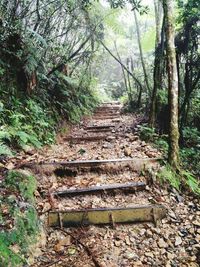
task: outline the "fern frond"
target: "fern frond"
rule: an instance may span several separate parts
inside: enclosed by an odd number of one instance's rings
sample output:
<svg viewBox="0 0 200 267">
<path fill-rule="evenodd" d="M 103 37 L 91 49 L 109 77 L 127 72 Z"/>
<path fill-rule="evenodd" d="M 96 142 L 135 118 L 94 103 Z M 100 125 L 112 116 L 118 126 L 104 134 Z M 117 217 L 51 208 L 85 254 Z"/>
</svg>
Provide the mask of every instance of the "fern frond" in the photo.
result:
<svg viewBox="0 0 200 267">
<path fill-rule="evenodd" d="M 13 155 L 11 149 L 6 145 L 2 143 L 0 143 L 0 155 L 11 156 Z"/>
</svg>

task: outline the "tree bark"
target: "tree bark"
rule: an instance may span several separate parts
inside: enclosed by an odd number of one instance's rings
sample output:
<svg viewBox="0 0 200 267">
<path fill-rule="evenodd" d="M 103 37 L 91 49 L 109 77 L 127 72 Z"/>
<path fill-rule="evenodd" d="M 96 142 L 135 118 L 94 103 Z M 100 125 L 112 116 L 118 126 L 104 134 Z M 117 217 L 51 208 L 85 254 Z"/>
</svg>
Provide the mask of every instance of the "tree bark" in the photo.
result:
<svg viewBox="0 0 200 267">
<path fill-rule="evenodd" d="M 150 111 L 149 120 L 149 126 L 151 127 L 155 127 L 156 117 L 156 105 L 157 93 L 158 89 L 161 89 L 162 85 L 162 70 L 163 70 L 162 66 L 164 49 L 164 31 L 165 19 L 163 16 L 163 21 L 162 30 L 160 36 L 162 37 L 158 38 L 157 36 L 156 41 L 155 50 L 154 69 L 154 73 L 153 75 L 154 83 L 151 101 Z M 159 26 L 155 27 L 158 28 L 158 27 Z M 156 42 L 159 41 L 158 43 Z"/>
<path fill-rule="evenodd" d="M 169 163 L 175 170 L 179 170 L 179 139 L 178 116 L 178 79 L 176 59 L 175 44 L 174 13 L 173 0 L 163 0 L 163 7 L 166 20 L 166 32 L 167 54 L 167 60 L 168 82 L 168 93 L 169 103 L 170 119 L 169 140 L 169 144 L 168 159 Z"/>
<path fill-rule="evenodd" d="M 147 90 L 150 96 L 151 96 L 151 89 L 149 85 L 148 77 L 145 65 L 143 54 L 141 42 L 141 38 L 140 31 L 138 23 L 138 21 L 135 9 L 134 10 L 134 15 L 136 27 L 137 37 L 138 43 L 140 54 L 141 62 L 143 70 L 145 83 L 146 85 Z"/>
</svg>

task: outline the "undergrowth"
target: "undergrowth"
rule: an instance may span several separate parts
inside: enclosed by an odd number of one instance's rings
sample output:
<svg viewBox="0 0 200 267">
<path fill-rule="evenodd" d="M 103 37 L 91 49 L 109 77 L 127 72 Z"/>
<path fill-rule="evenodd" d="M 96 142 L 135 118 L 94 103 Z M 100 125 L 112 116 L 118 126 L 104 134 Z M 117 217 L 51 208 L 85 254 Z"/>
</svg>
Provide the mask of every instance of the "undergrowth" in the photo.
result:
<svg viewBox="0 0 200 267">
<path fill-rule="evenodd" d="M 2 97 L 0 101 L 0 155 L 12 156 L 13 152 L 19 149 L 27 150 L 30 146 L 39 148 L 43 145 L 53 143 L 55 139 L 55 135 L 58 129 L 60 122 L 64 120 L 74 123 L 79 121 L 84 114 L 89 114 L 94 109 L 97 104 L 97 98 L 90 89 L 83 85 L 80 87 L 78 83 L 72 79 L 60 74 L 55 75 L 54 85 L 49 86 L 48 90 L 44 91 L 44 88 L 35 92 L 30 96 L 26 94 L 19 88 L 13 85 L 7 89 L 2 84 L 0 87 L 0 92 Z"/>
<path fill-rule="evenodd" d="M 3 267 L 24 266 L 27 262 L 28 247 L 36 240 L 36 236 L 39 230 L 39 222 L 37 217 L 37 213 L 34 206 L 34 192 L 36 189 L 36 181 L 34 177 L 20 172 L 14 171 L 10 171 L 7 175 L 1 187 L 3 193 L 0 197 L 0 223 L 1 227 L 0 236 L 0 266 Z"/>
<path fill-rule="evenodd" d="M 175 173 L 165 161 L 165 166 L 161 170 L 158 175 L 158 177 L 162 182 L 167 181 L 171 186 L 175 188 L 179 191 L 187 189 L 200 197 L 200 181 L 198 178 L 200 175 L 200 134 L 197 129 L 193 128 L 192 129 L 186 128 L 183 131 L 183 133 L 185 142 L 185 146 L 180 148 L 180 152 L 181 164 L 182 169 L 179 173 Z M 167 158 L 168 148 L 168 135 L 160 135 L 156 133 L 156 130 L 145 125 L 146 126 L 140 126 L 140 138 L 145 141 L 150 142 L 155 145 L 158 149 L 162 151 L 164 158 Z"/>
<path fill-rule="evenodd" d="M 178 191 L 186 190 L 200 197 L 200 183 L 192 173 L 188 171 L 182 170 L 178 173 L 174 172 L 172 168 L 167 164 L 162 168 L 158 174 L 158 177 L 159 179 L 162 183 L 167 181 L 170 185 Z"/>
</svg>

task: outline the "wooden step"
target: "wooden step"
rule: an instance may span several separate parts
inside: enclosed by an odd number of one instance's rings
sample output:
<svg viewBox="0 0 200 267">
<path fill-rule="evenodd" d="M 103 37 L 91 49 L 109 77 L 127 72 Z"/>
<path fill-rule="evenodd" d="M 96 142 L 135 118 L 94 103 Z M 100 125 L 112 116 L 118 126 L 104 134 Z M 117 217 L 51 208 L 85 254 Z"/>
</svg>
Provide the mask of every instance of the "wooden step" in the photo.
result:
<svg viewBox="0 0 200 267">
<path fill-rule="evenodd" d="M 115 125 L 113 124 L 109 124 L 111 125 L 93 125 L 85 127 L 86 130 L 95 129 L 107 129 L 115 127 Z"/>
<path fill-rule="evenodd" d="M 74 143 L 85 142 L 83 141 L 92 142 L 96 141 L 105 140 L 107 137 L 107 135 L 97 135 L 93 136 L 75 136 L 65 137 L 64 140 Z"/>
<path fill-rule="evenodd" d="M 151 162 L 153 163 L 164 159 L 160 158 L 122 158 L 124 159 L 120 159 L 98 160 L 86 160 L 64 161 L 44 162 L 33 162 L 27 163 L 23 165 L 19 165 L 22 167 L 22 166 L 39 165 L 56 165 L 66 167 L 87 167 L 98 166 L 106 164 L 112 164 L 131 163 L 147 163 Z"/>
<path fill-rule="evenodd" d="M 72 227 L 94 225 L 110 224 L 114 225 L 116 223 L 125 223 L 148 222 L 152 222 L 156 223 L 158 219 L 159 220 L 163 219 L 166 215 L 166 208 L 162 205 L 149 205 L 145 206 L 137 206 L 126 208 L 107 208 L 87 209 L 79 210 L 57 211 L 53 211 L 49 212 L 48 219 L 48 225 L 52 227 L 58 227 L 56 226 L 65 227 Z"/>
<path fill-rule="evenodd" d="M 69 196 L 84 194 L 88 194 L 92 193 L 109 191 L 120 190 L 124 190 L 139 191 L 144 190 L 146 186 L 146 183 L 142 182 L 131 182 L 133 183 L 118 184 L 104 185 L 98 186 L 94 186 L 87 188 L 82 188 L 70 189 L 59 191 L 57 191 L 53 193 L 54 195 L 62 197 Z"/>
<path fill-rule="evenodd" d="M 92 129 L 88 129 L 87 132 L 90 133 L 88 132 L 94 133 L 98 133 L 111 132 L 112 130 L 112 128 L 104 128 L 98 129 L 94 128 Z"/>
<path fill-rule="evenodd" d="M 120 121 L 120 117 L 116 116 L 93 116 L 92 118 L 95 120 L 100 120 L 113 119 L 119 119 Z"/>
</svg>

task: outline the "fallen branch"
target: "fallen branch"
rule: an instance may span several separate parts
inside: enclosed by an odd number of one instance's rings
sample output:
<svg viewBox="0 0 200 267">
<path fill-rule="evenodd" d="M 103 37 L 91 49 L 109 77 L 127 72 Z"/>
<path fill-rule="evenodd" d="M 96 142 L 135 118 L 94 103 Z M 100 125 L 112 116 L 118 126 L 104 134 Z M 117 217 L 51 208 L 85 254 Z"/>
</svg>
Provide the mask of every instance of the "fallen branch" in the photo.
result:
<svg viewBox="0 0 200 267">
<path fill-rule="evenodd" d="M 91 257 L 92 260 L 95 265 L 95 267 L 102 267 L 102 265 L 101 265 L 93 254 L 93 252 L 84 244 L 80 241 L 80 238 L 78 239 L 72 234 L 69 232 L 61 228 L 57 228 L 61 231 L 66 234 L 71 236 L 74 240 L 74 241 L 82 246 L 86 252 L 89 257 Z"/>
<path fill-rule="evenodd" d="M 124 67 L 122 68 L 127 71 L 127 72 L 135 81 L 139 86 L 141 88 L 143 88 L 141 83 L 140 82 L 133 74 L 134 73 L 131 73 L 127 67 L 115 56 L 105 44 L 101 41 L 100 42 L 102 45 L 111 56 L 122 66 L 120 67 Z"/>
</svg>

